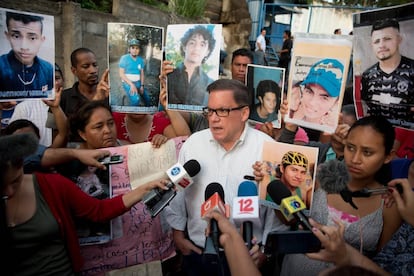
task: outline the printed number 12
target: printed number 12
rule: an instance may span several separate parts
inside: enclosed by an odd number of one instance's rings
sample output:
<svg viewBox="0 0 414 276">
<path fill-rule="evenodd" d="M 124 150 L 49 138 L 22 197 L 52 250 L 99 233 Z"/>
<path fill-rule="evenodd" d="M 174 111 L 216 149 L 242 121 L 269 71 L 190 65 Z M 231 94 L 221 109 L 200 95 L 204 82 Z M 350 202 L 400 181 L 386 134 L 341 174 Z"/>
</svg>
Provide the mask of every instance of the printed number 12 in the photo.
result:
<svg viewBox="0 0 414 276">
<path fill-rule="evenodd" d="M 238 202 L 240 207 L 240 211 L 241 213 L 248 212 L 253 212 L 254 210 L 253 206 L 252 205 L 253 202 L 252 199 L 240 199 Z"/>
</svg>

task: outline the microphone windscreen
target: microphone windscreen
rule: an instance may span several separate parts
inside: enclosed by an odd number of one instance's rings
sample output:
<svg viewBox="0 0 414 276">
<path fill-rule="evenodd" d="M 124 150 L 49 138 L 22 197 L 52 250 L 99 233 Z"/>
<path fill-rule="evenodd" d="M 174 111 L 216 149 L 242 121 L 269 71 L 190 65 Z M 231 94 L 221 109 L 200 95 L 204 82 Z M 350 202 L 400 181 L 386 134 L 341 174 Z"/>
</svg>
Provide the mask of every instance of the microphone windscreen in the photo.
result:
<svg viewBox="0 0 414 276">
<path fill-rule="evenodd" d="M 344 162 L 334 159 L 335 160 L 330 160 L 320 164 L 318 168 L 318 172 L 316 176 L 319 182 L 320 187 L 324 190 L 329 194 L 333 194 L 338 193 L 344 189 L 345 189 L 347 184 L 349 180 L 349 176 L 348 171 Z"/>
<path fill-rule="evenodd" d="M 285 198 L 289 197 L 292 195 L 288 188 L 279 180 L 274 180 L 270 182 L 267 187 L 267 192 L 272 199 L 276 204 L 280 205 L 282 200 Z"/>
<path fill-rule="evenodd" d="M 251 181 L 244 181 L 239 185 L 238 190 L 238 197 L 257 196 L 258 194 L 256 184 Z"/>
<path fill-rule="evenodd" d="M 199 172 L 201 168 L 199 162 L 196 160 L 192 159 L 188 161 L 187 161 L 183 166 L 186 171 L 190 177 L 192 177 L 199 173 Z"/>
<path fill-rule="evenodd" d="M 207 201 L 213 194 L 217 192 L 219 195 L 222 201 L 225 202 L 224 193 L 223 187 L 219 183 L 215 182 L 212 182 L 206 187 L 205 192 L 205 200 Z"/>
<path fill-rule="evenodd" d="M 18 134 L 6 135 L 0 138 L 0 163 L 15 162 L 26 157 L 35 152 L 38 146 L 38 139 L 34 134 L 30 133 L 24 133 Z"/>
</svg>

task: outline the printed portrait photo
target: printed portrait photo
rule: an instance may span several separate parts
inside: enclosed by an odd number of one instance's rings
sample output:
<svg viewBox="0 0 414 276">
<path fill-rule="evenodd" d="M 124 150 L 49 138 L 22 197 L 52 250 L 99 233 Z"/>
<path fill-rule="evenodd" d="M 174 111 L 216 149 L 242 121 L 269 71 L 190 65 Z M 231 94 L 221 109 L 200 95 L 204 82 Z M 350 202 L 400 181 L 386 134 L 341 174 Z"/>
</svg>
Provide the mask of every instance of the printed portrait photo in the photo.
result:
<svg viewBox="0 0 414 276">
<path fill-rule="evenodd" d="M 155 113 L 158 109 L 160 88 L 159 78 L 162 60 L 163 28 L 137 24 L 117 23 L 108 23 L 108 58 L 110 73 L 109 77 L 111 90 L 110 91 L 110 104 L 113 111 L 128 113 Z"/>
<path fill-rule="evenodd" d="M 249 120 L 254 124 L 259 124 L 267 122 L 271 122 L 274 128 L 280 128 L 281 124 L 281 120 L 280 107 L 283 101 L 284 92 L 283 87 L 285 75 L 285 68 L 269 67 L 249 64 L 247 67 L 247 71 L 246 84 L 249 90 L 251 97 L 251 102 Z"/>
<path fill-rule="evenodd" d="M 180 24 L 176 25 L 168 25 L 167 29 L 166 54 L 166 60 L 172 61 L 175 70 L 167 76 L 167 108 L 172 109 L 192 111 L 197 111 L 201 112 L 203 107 L 207 106 L 208 98 L 208 93 L 206 89 L 209 84 L 218 79 L 220 62 L 219 58 L 222 35 L 222 25 L 208 24 L 200 24 L 196 25 L 186 24 Z"/>
<path fill-rule="evenodd" d="M 270 182 L 277 179 L 281 181 L 289 190 L 292 194 L 300 197 L 309 211 L 310 209 L 313 195 L 318 154 L 318 148 L 275 142 L 265 142 L 263 148 L 263 156 L 262 160 L 264 163 L 263 170 L 264 178 L 259 184 L 259 197 L 265 205 L 267 201 L 273 201 L 267 193 L 267 187 Z"/>
<path fill-rule="evenodd" d="M 54 74 L 55 52 L 54 23 L 54 16 L 32 13 L 30 13 L 0 8 L 0 27 L 1 31 L 0 40 L 0 101 L 8 101 L 28 99 L 54 99 Z"/>
<path fill-rule="evenodd" d="M 353 60 L 354 82 L 354 98 L 358 118 L 368 115 L 384 115 L 394 126 L 414 131 L 414 13 L 414 3 L 389 8 L 377 9 L 354 14 L 353 18 L 354 30 L 354 45 Z"/>
</svg>

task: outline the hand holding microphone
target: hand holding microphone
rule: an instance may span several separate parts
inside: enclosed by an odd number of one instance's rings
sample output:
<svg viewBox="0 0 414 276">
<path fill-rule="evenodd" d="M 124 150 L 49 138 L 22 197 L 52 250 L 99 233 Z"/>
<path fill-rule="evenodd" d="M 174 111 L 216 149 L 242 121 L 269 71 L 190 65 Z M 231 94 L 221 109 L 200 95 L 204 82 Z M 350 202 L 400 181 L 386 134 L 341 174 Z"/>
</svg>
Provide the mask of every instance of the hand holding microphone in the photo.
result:
<svg viewBox="0 0 414 276">
<path fill-rule="evenodd" d="M 226 214 L 226 210 L 224 202 L 224 192 L 223 187 L 218 183 L 214 182 L 209 184 L 206 188 L 205 193 L 205 202 L 201 206 L 201 217 L 204 219 L 209 220 L 207 214 L 213 211 L 216 211 L 224 215 Z M 210 225 L 209 234 L 206 239 L 203 254 L 206 255 L 218 255 L 219 247 L 219 239 L 220 233 L 216 219 L 210 219 Z"/>
<path fill-rule="evenodd" d="M 175 188 L 184 189 L 189 186 L 193 183 L 192 177 L 199 173 L 200 169 L 200 165 L 198 161 L 191 159 L 184 164 L 184 166 L 178 163 L 173 166 L 166 171 L 166 173 L 170 181 L 166 186 L 170 189 L 164 190 L 156 188 L 152 190 L 143 197 L 143 201 L 146 206 L 153 217 L 157 216 L 169 203 L 175 196 L 177 192 L 176 192 Z"/>
</svg>

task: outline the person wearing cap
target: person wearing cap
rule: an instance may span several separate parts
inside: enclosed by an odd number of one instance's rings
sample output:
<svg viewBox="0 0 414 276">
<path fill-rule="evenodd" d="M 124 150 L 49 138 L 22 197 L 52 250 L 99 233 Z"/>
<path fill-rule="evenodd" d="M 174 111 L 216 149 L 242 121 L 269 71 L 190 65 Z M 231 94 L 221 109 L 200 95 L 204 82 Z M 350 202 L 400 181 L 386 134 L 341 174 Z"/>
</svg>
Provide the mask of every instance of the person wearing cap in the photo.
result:
<svg viewBox="0 0 414 276">
<path fill-rule="evenodd" d="M 40 173 L 24 174 L 23 169 L 23 158 L 35 152 L 38 142 L 35 136 L 31 134 L 17 134 L 0 137 L 0 169 L 2 173 L 0 177 L 0 191 L 1 195 L 0 206 L 0 243 L 5 254 L 2 259 L 2 275 L 74 275 L 80 271 L 83 261 L 80 252 L 80 248 L 74 221 L 75 217 L 97 222 L 108 221 L 126 212 L 142 199 L 144 195 L 153 189 L 167 189 L 165 179 L 149 182 L 133 190 L 109 199 L 101 200 L 91 197 L 78 188 L 74 183 L 59 174 Z"/>
<path fill-rule="evenodd" d="M 293 87 L 292 91 L 289 117 L 295 119 L 307 122 L 323 125 L 334 125 L 338 118 L 337 112 L 339 95 L 340 95 L 342 79 L 344 67 L 342 63 L 335 59 L 323 59 L 314 64 L 311 68 L 308 74 L 302 82 Z"/>
<path fill-rule="evenodd" d="M 367 114 L 372 115 L 382 115 L 394 119 L 399 123 L 401 127 L 414 130 L 414 60 L 401 55 L 399 48 L 402 42 L 402 37 L 400 34 L 400 29 L 399 22 L 395 19 L 386 18 L 386 19 L 376 21 L 372 26 L 371 35 L 371 45 L 378 62 L 363 72 L 361 80 L 361 98 L 367 106 Z"/>
<path fill-rule="evenodd" d="M 308 191 L 312 189 L 312 186 L 306 187 L 305 182 L 308 173 L 309 163 L 308 158 L 302 153 L 294 151 L 289 151 L 283 155 L 280 166 L 278 168 L 278 172 L 280 175 L 280 179 L 283 184 L 288 188 L 293 195 L 297 195 L 301 198 L 308 208 L 310 207 L 311 195 Z"/>
<path fill-rule="evenodd" d="M 211 30 L 201 25 L 196 25 L 196 26 L 186 31 L 180 42 L 180 52 L 184 59 L 182 63 L 178 64 L 172 73 L 168 74 L 167 88 L 168 96 L 168 104 L 206 106 L 208 101 L 209 96 L 206 89 L 209 84 L 214 80 L 210 78 L 203 69 L 202 65 L 209 58 L 215 47 L 216 42 Z"/>
<path fill-rule="evenodd" d="M 145 68 L 144 60 L 140 55 L 140 41 L 136 39 L 132 39 L 128 41 L 129 53 L 122 56 L 119 63 L 119 74 L 122 81 L 122 85 L 125 92 L 129 99 L 131 106 L 137 106 L 141 105 L 148 106 L 150 105 L 150 98 L 148 94 L 144 88 L 144 66 Z M 140 102 L 140 95 L 144 102 L 145 103 Z"/>
</svg>

